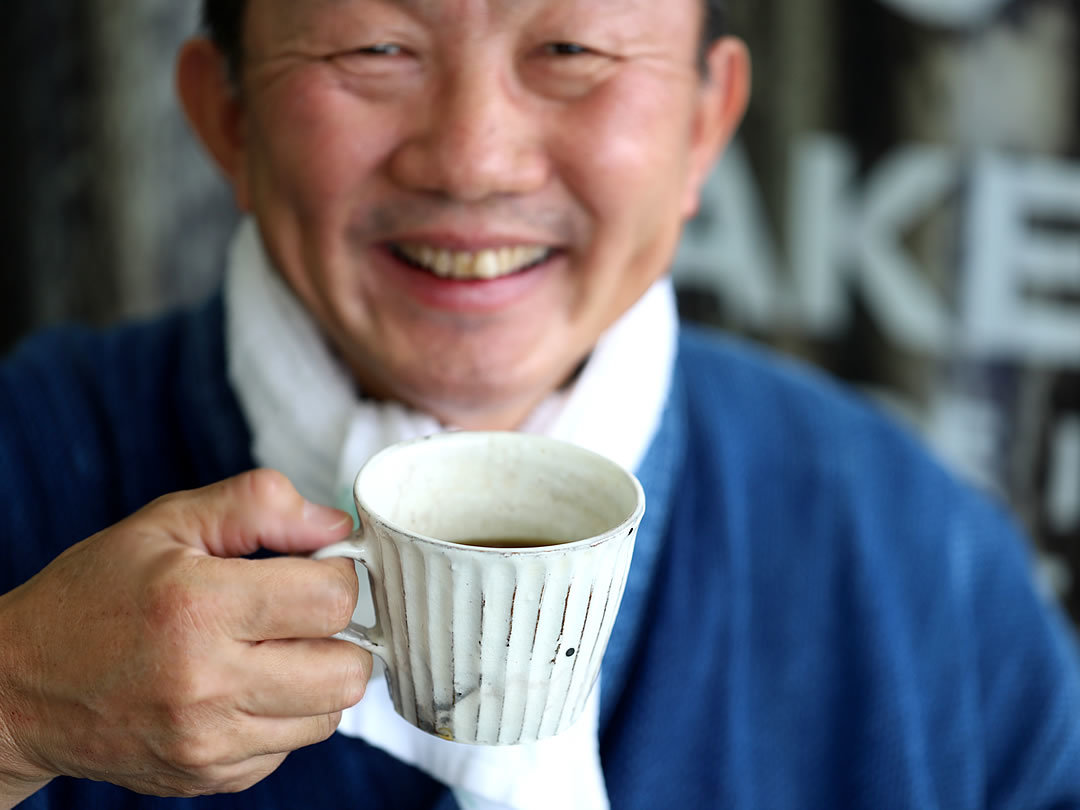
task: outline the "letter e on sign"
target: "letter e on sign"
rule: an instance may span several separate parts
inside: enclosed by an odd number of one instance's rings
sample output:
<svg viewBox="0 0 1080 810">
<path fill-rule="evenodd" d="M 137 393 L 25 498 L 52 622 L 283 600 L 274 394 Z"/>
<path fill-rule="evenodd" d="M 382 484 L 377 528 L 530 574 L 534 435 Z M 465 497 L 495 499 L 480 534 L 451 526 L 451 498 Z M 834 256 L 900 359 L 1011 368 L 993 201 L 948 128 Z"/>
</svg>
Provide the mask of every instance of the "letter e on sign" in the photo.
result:
<svg viewBox="0 0 1080 810">
<path fill-rule="evenodd" d="M 966 242 L 967 256 L 960 291 L 960 328 L 966 350 L 975 355 L 1043 363 L 1071 369 L 1080 366 L 1080 253 L 1080 168 L 1046 159 L 1013 160 L 987 154 L 977 160 L 971 184 L 970 214 Z"/>
</svg>

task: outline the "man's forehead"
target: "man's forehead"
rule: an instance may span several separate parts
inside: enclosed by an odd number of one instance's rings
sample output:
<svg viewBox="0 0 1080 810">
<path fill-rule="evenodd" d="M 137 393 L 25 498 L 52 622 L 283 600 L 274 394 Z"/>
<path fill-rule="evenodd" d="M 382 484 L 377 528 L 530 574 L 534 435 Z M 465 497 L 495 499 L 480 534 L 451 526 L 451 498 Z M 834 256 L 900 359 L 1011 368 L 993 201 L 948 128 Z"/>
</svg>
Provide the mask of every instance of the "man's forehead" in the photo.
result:
<svg viewBox="0 0 1080 810">
<path fill-rule="evenodd" d="M 696 24 L 694 10 L 702 8 L 702 0 L 250 0 L 252 13 L 248 20 L 262 41 L 316 40 L 337 35 L 345 36 L 354 26 L 365 27 L 379 10 L 397 9 L 441 30 L 453 28 L 459 35 L 474 25 L 512 26 L 534 20 L 587 25 L 594 31 L 600 20 L 603 28 L 628 41 L 645 42 L 665 39 L 674 32 Z M 566 29 L 555 35 L 574 38 L 576 29 Z"/>
<path fill-rule="evenodd" d="M 648 5 L 657 0 L 265 0 L 267 4 L 281 10 L 286 10 L 301 16 L 322 10 L 360 8 L 375 3 L 392 6 L 399 6 L 408 10 L 423 12 L 432 12 L 463 5 L 477 5 L 486 6 L 493 11 L 550 5 L 572 5 L 602 8 L 613 10 L 631 9 Z"/>
</svg>

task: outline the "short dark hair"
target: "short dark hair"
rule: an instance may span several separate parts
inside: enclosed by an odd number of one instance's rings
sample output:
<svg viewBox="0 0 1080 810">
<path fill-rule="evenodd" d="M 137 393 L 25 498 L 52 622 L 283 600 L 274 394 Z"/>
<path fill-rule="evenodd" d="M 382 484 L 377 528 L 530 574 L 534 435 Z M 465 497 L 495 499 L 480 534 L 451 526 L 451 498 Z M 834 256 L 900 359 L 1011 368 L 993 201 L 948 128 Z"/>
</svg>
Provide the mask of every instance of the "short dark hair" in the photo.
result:
<svg viewBox="0 0 1080 810">
<path fill-rule="evenodd" d="M 202 0 L 202 23 L 204 31 L 225 55 L 231 76 L 235 78 L 240 76 L 244 58 L 243 47 L 244 16 L 248 4 L 246 0 Z M 710 44 L 724 35 L 727 29 L 726 8 L 727 0 L 703 0 L 705 13 L 701 53 L 703 54 Z"/>
<path fill-rule="evenodd" d="M 205 33 L 225 56 L 230 74 L 235 78 L 240 75 L 244 57 L 243 44 L 244 19 L 248 0 L 202 0 L 202 26 Z"/>
</svg>

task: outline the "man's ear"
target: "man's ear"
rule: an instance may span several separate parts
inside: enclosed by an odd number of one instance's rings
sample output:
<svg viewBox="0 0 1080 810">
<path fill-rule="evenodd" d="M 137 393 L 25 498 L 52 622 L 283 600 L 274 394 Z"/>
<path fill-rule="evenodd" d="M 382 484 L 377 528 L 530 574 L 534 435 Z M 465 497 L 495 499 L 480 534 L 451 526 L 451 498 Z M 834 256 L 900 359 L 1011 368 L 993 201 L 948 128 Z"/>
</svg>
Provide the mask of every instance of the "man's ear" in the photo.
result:
<svg viewBox="0 0 1080 810">
<path fill-rule="evenodd" d="M 247 211 L 250 200 L 247 179 L 244 111 L 239 90 L 230 79 L 223 54 L 209 39 L 200 37 L 186 41 L 179 54 L 176 71 L 176 85 L 179 97 L 189 122 L 204 146 L 231 184 L 238 208 Z"/>
<path fill-rule="evenodd" d="M 749 102 L 751 85 L 751 61 L 747 46 L 735 37 L 725 37 L 716 41 L 709 49 L 705 63 L 705 74 L 701 88 L 692 134 L 690 170 L 684 203 L 684 216 L 691 217 L 696 213 L 700 202 L 700 193 L 709 173 L 734 135 L 744 115 Z"/>
</svg>

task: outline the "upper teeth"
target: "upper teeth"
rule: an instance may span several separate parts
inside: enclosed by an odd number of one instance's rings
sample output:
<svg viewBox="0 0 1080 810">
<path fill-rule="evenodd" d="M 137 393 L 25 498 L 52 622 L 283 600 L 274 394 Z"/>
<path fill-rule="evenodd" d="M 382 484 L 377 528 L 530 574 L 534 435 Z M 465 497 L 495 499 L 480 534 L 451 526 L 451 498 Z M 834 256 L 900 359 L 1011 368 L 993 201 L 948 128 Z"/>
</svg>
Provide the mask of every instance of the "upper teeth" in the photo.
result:
<svg viewBox="0 0 1080 810">
<path fill-rule="evenodd" d="M 409 260 L 430 270 L 440 277 L 462 279 L 492 279 L 510 274 L 539 261 L 547 255 L 548 248 L 535 246 L 513 247 L 475 251 L 453 251 L 413 244 L 398 244 L 397 249 Z"/>
</svg>

